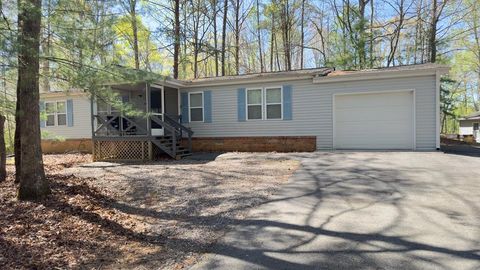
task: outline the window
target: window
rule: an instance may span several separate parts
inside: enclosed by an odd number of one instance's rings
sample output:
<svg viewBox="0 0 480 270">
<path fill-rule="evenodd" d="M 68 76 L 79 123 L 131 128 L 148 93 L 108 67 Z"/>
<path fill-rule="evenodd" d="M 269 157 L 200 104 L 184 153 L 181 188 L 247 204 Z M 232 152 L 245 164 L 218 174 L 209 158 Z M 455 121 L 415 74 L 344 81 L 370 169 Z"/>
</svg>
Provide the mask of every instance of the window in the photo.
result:
<svg viewBox="0 0 480 270">
<path fill-rule="evenodd" d="M 60 102 L 57 102 L 57 125 L 59 126 L 63 126 L 67 124 L 66 107 L 66 102 L 62 102 L 64 101 Z"/>
<path fill-rule="evenodd" d="M 54 102 L 46 102 L 45 105 L 45 109 L 47 117 L 46 124 L 46 126 L 55 126 L 55 119 L 56 103 Z"/>
<path fill-rule="evenodd" d="M 45 110 L 47 118 L 46 122 L 46 126 L 63 126 L 67 125 L 66 105 L 66 101 L 60 101 L 56 102 L 45 102 Z"/>
<path fill-rule="evenodd" d="M 262 119 L 282 119 L 282 104 L 283 100 L 281 87 L 272 87 L 268 88 L 263 88 L 247 89 L 247 120 Z"/>
<path fill-rule="evenodd" d="M 473 129 L 474 131 L 479 130 L 479 125 L 480 123 L 474 123 L 473 125 Z"/>
<path fill-rule="evenodd" d="M 189 93 L 189 101 L 190 117 L 190 121 L 193 122 L 202 122 L 204 121 L 204 117 L 203 112 L 204 111 L 203 104 L 203 92 L 199 92 L 201 93 Z"/>
<path fill-rule="evenodd" d="M 266 91 L 266 119 L 281 119 L 282 117 L 282 92 L 281 88 L 266 88 L 265 93 Z"/>
<path fill-rule="evenodd" d="M 251 120 L 258 119 L 263 119 L 263 109 L 262 111 L 263 105 L 263 98 L 262 89 L 248 89 L 247 92 L 247 119 Z"/>
</svg>

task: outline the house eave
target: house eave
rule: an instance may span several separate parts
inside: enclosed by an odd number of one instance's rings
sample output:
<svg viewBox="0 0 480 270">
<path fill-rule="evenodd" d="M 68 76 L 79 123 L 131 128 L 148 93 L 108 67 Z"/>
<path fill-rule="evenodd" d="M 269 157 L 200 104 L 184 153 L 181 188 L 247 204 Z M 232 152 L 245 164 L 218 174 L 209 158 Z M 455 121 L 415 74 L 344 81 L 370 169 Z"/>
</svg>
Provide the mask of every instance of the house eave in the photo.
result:
<svg viewBox="0 0 480 270">
<path fill-rule="evenodd" d="M 340 82 L 346 82 L 379 79 L 401 78 L 410 77 L 414 77 L 430 75 L 436 75 L 438 71 L 441 74 L 446 74 L 451 69 L 447 66 L 439 65 L 435 65 L 422 68 L 411 69 L 405 70 L 400 69 L 396 70 L 380 69 L 381 70 L 362 71 L 354 72 L 341 75 L 317 77 L 313 78 L 313 83 L 318 84 Z"/>
<path fill-rule="evenodd" d="M 480 116 L 476 116 L 478 117 L 463 118 L 460 118 L 457 120 L 462 121 L 467 121 L 476 120 L 480 120 Z"/>
<path fill-rule="evenodd" d="M 190 88 L 201 87 L 218 86 L 233 85 L 241 83 L 266 83 L 273 82 L 290 81 L 299 80 L 312 79 L 315 75 L 297 75 L 295 76 L 288 76 L 270 77 L 247 78 L 242 78 L 226 80 L 211 81 L 199 82 L 194 81 L 192 82 L 185 82 L 183 87 Z"/>
</svg>

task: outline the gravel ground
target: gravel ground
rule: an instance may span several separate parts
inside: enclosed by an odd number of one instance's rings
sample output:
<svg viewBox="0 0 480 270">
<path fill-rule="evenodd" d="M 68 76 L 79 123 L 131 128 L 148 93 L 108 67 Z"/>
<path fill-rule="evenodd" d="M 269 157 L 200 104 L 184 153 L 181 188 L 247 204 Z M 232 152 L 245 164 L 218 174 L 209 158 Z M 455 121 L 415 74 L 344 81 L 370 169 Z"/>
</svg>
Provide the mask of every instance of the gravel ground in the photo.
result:
<svg viewBox="0 0 480 270">
<path fill-rule="evenodd" d="M 155 249 L 137 250 L 131 254 L 124 254 L 118 258 L 117 263 L 109 266 L 115 268 L 160 269 L 180 269 L 197 261 L 198 256 L 208 250 L 230 227 L 228 220 L 238 220 L 244 218 L 248 210 L 266 200 L 282 184 L 286 182 L 299 165 L 299 161 L 288 159 L 288 155 L 269 153 L 229 153 L 220 155 L 205 154 L 178 161 L 168 160 L 147 164 L 124 164 L 101 162 L 90 163 L 66 169 L 62 173 L 80 178 L 94 178 L 93 184 L 99 188 L 109 190 L 115 200 L 113 208 L 134 217 L 136 221 L 136 233 L 140 233 L 150 243 L 156 245 Z"/>
</svg>

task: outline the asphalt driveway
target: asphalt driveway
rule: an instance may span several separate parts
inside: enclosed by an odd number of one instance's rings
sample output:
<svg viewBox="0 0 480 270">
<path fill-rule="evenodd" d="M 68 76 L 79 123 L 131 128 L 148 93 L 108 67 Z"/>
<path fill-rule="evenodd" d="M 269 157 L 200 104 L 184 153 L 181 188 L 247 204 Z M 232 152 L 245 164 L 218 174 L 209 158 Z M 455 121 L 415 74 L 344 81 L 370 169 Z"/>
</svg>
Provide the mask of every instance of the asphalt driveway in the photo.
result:
<svg viewBox="0 0 480 270">
<path fill-rule="evenodd" d="M 480 269 L 480 158 L 476 157 L 440 153 L 404 152 L 339 152 L 329 153 L 296 154 L 302 161 L 302 167 L 275 197 L 252 211 L 249 218 L 235 222 L 235 227 L 192 269 L 469 269 Z"/>
</svg>

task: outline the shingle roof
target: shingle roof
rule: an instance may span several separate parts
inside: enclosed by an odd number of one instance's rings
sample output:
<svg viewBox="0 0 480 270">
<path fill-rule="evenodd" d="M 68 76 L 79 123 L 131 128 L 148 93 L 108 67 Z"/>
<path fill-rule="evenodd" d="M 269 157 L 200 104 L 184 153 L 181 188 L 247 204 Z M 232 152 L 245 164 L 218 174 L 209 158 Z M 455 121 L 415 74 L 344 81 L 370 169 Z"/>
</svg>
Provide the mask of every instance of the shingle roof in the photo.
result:
<svg viewBox="0 0 480 270">
<path fill-rule="evenodd" d="M 216 82 L 242 79 L 243 80 L 265 78 L 279 78 L 283 77 L 290 78 L 294 77 L 311 76 L 324 76 L 330 72 L 334 71 L 334 68 L 322 67 L 324 68 L 317 68 L 297 70 L 285 71 L 268 72 L 258 73 L 254 73 L 235 75 L 222 76 L 214 77 L 207 77 L 188 80 L 182 81 L 187 84 L 193 84 L 207 82 Z"/>
<path fill-rule="evenodd" d="M 469 115 L 462 118 L 459 119 L 461 120 L 473 120 L 480 119 L 480 111 L 476 111 L 478 112 L 475 112 Z"/>
<path fill-rule="evenodd" d="M 404 65 L 388 67 L 376 68 L 372 69 L 352 70 L 337 70 L 328 74 L 327 77 L 347 75 L 358 74 L 366 74 L 374 72 L 385 71 L 385 72 L 404 71 L 409 71 L 428 69 L 447 67 L 448 66 L 445 66 L 433 63 L 426 63 L 424 64 L 420 64 Z"/>
</svg>

